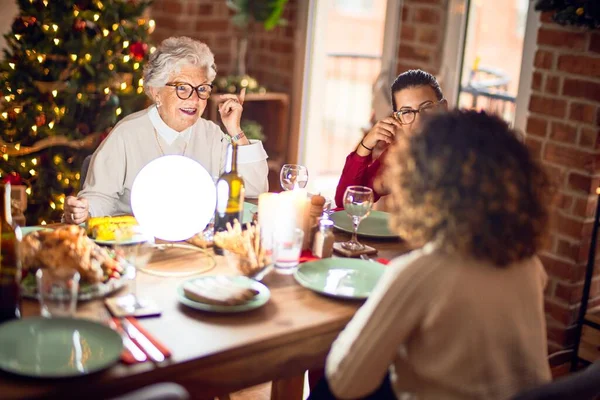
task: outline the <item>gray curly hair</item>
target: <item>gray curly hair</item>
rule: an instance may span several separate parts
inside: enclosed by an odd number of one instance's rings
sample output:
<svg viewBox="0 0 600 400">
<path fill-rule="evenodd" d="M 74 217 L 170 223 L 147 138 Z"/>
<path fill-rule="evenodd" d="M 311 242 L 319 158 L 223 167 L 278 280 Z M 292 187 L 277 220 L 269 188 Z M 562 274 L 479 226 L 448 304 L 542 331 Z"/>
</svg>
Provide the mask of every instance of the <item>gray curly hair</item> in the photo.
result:
<svg viewBox="0 0 600 400">
<path fill-rule="evenodd" d="M 171 37 L 164 40 L 157 49 L 150 57 L 148 63 L 145 65 L 143 73 L 144 83 L 144 89 L 147 95 L 152 98 L 149 87 L 162 87 L 167 83 L 170 75 L 176 71 L 183 65 L 195 65 L 205 69 L 209 81 L 213 81 L 216 75 L 217 71 L 213 53 L 205 43 L 186 37 Z"/>
</svg>

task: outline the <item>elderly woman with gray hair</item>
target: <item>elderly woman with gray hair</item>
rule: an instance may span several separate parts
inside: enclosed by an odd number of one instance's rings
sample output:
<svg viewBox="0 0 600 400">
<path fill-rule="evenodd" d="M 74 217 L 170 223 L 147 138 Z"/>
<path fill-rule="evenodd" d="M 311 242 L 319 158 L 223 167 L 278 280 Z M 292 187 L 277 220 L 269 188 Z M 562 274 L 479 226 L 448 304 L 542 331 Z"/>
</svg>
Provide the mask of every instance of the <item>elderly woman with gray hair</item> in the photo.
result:
<svg viewBox="0 0 600 400">
<path fill-rule="evenodd" d="M 206 168 L 213 177 L 218 177 L 224 168 L 228 143 L 232 141 L 239 145 L 238 160 L 239 170 L 245 181 L 247 197 L 255 197 L 268 190 L 266 153 L 260 141 L 248 141 L 240 127 L 244 96 L 225 95 L 219 110 L 226 134 L 214 123 L 201 118 L 211 93 L 216 72 L 213 54 L 204 43 L 185 37 L 173 37 L 165 40 L 152 55 L 144 70 L 144 89 L 154 103 L 151 107 L 128 116 L 119 122 L 93 155 L 87 177 L 77 197 L 67 197 L 65 204 L 65 222 L 78 224 L 84 222 L 89 217 L 131 214 L 130 193 L 133 182 L 140 170 L 151 161 L 165 155 L 181 155 L 194 159 Z"/>
</svg>

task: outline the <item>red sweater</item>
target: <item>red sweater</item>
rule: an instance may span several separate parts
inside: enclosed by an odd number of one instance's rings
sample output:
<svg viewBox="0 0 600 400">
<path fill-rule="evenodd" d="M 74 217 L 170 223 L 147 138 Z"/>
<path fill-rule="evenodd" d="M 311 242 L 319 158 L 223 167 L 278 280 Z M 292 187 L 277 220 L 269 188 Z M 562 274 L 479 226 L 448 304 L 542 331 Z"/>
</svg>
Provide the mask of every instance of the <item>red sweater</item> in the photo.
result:
<svg viewBox="0 0 600 400">
<path fill-rule="evenodd" d="M 347 156 L 346 162 L 336 190 L 335 201 L 337 207 L 343 207 L 343 199 L 345 191 L 349 186 L 356 185 L 366 186 L 373 189 L 375 203 L 381 196 L 374 188 L 374 182 L 381 166 L 381 161 L 387 152 L 387 148 L 374 162 L 371 155 L 363 157 L 354 152 Z"/>
</svg>

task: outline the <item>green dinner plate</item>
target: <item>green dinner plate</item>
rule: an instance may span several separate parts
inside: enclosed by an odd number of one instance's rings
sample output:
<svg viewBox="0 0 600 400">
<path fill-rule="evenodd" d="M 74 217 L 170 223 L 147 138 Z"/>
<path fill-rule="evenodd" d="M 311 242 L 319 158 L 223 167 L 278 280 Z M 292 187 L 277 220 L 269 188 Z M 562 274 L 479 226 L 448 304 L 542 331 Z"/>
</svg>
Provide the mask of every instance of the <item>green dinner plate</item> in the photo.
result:
<svg viewBox="0 0 600 400">
<path fill-rule="evenodd" d="M 42 378 L 62 378 L 79 376 L 89 374 L 107 368 L 119 360 L 123 348 L 122 339 L 118 334 L 107 327 L 88 320 L 63 318 L 53 318 L 49 319 L 38 317 L 11 321 L 0 325 L 0 369 L 19 375 Z"/>
<path fill-rule="evenodd" d="M 368 217 L 362 220 L 358 229 L 358 235 L 367 237 L 384 238 L 396 238 L 398 235 L 390 231 L 388 226 L 389 214 L 381 211 L 371 211 Z M 345 232 L 352 233 L 353 231 L 353 224 L 348 214 L 344 211 L 339 211 L 331 214 L 330 219 L 334 221 L 334 226 L 338 229 Z"/>
<path fill-rule="evenodd" d="M 185 296 L 183 288 L 183 284 L 179 286 L 177 290 L 178 300 L 183 304 L 189 307 L 199 310 L 218 313 L 236 313 L 248 311 L 261 307 L 269 301 L 270 295 L 270 291 L 266 286 L 259 282 L 244 276 L 230 276 L 229 278 L 233 280 L 236 284 L 253 289 L 259 292 L 253 299 L 243 304 L 230 306 L 222 305 L 213 305 L 192 300 Z M 191 282 L 217 278 L 215 276 L 203 276 L 205 277 L 195 278 L 188 281 Z"/>
<path fill-rule="evenodd" d="M 36 231 L 45 230 L 53 230 L 50 228 L 46 228 L 42 226 L 23 226 L 25 227 L 20 227 L 23 236 Z"/>
<path fill-rule="evenodd" d="M 300 267 L 294 274 L 296 281 L 301 285 L 316 292 L 330 296 L 348 299 L 366 299 L 374 288 L 385 270 L 385 266 L 379 263 L 357 259 L 337 258 L 327 258 L 316 261 L 304 263 Z"/>
<path fill-rule="evenodd" d="M 148 240 L 148 236 L 140 234 L 141 235 L 134 235 L 130 238 L 126 240 L 121 241 L 111 240 L 103 240 L 93 239 L 97 244 L 105 246 L 124 245 L 130 245 L 140 243 L 142 243 Z"/>
</svg>

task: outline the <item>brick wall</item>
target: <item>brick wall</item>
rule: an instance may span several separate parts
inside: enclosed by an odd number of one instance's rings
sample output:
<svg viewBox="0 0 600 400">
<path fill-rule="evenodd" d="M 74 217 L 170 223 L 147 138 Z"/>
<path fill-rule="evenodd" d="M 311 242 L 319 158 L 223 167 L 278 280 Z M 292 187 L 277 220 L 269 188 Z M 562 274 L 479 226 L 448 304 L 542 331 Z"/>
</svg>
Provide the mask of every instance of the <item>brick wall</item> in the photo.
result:
<svg viewBox="0 0 600 400">
<path fill-rule="evenodd" d="M 204 41 L 214 53 L 220 76 L 228 75 L 231 71 L 232 40 L 236 33 L 236 27 L 230 23 L 231 12 L 226 5 L 224 0 L 155 0 L 150 12 L 156 23 L 156 28 L 152 38 L 158 43 L 166 37 L 183 35 Z M 296 21 L 298 0 L 290 0 L 286 8 L 284 16 L 288 21 L 288 25 L 284 27 L 278 27 L 268 33 L 260 26 L 252 26 L 248 45 L 247 72 L 271 90 L 290 93 L 294 66 L 294 40 L 297 26 Z"/>
<path fill-rule="evenodd" d="M 583 281 L 596 202 L 594 192 L 600 181 L 600 149 L 599 145 L 600 97 L 600 34 L 574 28 L 564 28 L 551 22 L 549 14 L 541 14 L 542 23 L 537 38 L 538 48 L 535 55 L 531 97 L 529 104 L 530 115 L 527 124 L 527 144 L 548 170 L 558 189 L 558 195 L 551 214 L 551 235 L 541 256 L 550 278 L 545 300 L 548 326 L 549 352 L 572 346 L 574 328 L 583 285 Z M 595 279 L 592 288 L 590 306 L 600 305 L 600 279 Z"/>
<path fill-rule="evenodd" d="M 401 12 L 402 21 L 399 35 L 397 65 L 396 70 L 398 74 L 410 69 L 420 68 L 435 75 L 439 74 L 442 61 L 443 47 L 447 16 L 448 0 L 405 0 Z"/>
</svg>

